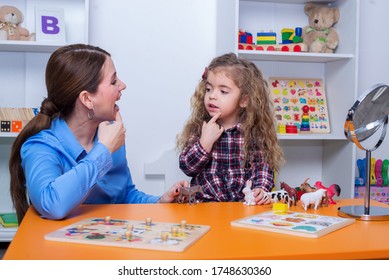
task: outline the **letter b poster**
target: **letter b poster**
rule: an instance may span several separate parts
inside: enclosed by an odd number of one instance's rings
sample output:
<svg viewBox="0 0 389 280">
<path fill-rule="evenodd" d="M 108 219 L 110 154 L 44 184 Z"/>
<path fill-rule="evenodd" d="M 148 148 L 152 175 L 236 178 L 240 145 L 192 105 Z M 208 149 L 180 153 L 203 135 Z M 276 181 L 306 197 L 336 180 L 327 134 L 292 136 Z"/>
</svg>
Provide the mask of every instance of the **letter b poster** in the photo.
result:
<svg viewBox="0 0 389 280">
<path fill-rule="evenodd" d="M 52 9 L 40 8 L 36 7 L 35 11 L 36 17 L 36 41 L 45 42 L 52 42 L 65 43 L 66 41 L 65 25 L 64 14 L 64 9 Z"/>
</svg>

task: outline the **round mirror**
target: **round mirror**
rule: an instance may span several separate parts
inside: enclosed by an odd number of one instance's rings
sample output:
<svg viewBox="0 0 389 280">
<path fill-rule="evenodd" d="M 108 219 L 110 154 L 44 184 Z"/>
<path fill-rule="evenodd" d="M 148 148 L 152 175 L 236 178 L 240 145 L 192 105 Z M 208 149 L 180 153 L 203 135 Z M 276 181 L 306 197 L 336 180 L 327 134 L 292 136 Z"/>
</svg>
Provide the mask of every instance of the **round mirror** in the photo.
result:
<svg viewBox="0 0 389 280">
<path fill-rule="evenodd" d="M 347 117 L 345 124 L 345 134 L 346 138 L 355 143 L 360 149 L 365 150 L 369 149 L 372 150 L 378 148 L 386 134 L 386 126 L 388 121 L 389 107 L 389 86 L 382 84 L 378 84 L 367 90 L 354 104 L 349 111 Z M 382 127 L 381 137 L 375 146 L 371 148 L 365 148 L 359 143 L 365 140 L 372 136 L 375 132 Z"/>
<path fill-rule="evenodd" d="M 383 141 L 385 136 L 388 122 L 389 106 L 389 86 L 382 84 L 377 84 L 367 90 L 354 104 L 348 112 L 344 128 L 344 132 L 347 139 L 354 143 L 362 150 L 366 151 L 366 176 L 364 205 L 362 206 L 344 206 L 338 208 L 338 215 L 345 217 L 350 217 L 368 221 L 371 220 L 389 220 L 389 208 L 376 206 L 370 207 L 370 193 L 371 159 L 371 152 L 378 148 Z M 373 139 L 373 144 L 370 143 L 371 147 L 365 148 L 360 142 L 364 141 L 373 136 L 378 130 L 382 130 L 378 140 Z"/>
</svg>

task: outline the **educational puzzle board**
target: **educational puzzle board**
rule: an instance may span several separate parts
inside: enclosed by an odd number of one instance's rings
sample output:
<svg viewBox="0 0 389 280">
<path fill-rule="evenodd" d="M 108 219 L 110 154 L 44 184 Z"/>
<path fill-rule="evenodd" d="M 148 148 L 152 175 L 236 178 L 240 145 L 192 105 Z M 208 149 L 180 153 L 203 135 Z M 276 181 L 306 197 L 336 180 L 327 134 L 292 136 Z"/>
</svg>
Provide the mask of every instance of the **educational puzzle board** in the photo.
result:
<svg viewBox="0 0 389 280">
<path fill-rule="evenodd" d="M 231 223 L 232 226 L 254 229 L 293 235 L 313 238 L 317 238 L 334 231 L 349 225 L 355 222 L 355 219 L 350 219 L 338 217 L 326 216 L 314 214 L 294 212 L 288 212 L 284 214 L 280 214 L 269 211 L 233 221 Z"/>
<path fill-rule="evenodd" d="M 296 125 L 300 134 L 300 129 L 303 119 L 302 117 L 304 113 L 302 109 L 305 104 L 309 107 L 309 113 L 308 111 L 309 121 L 310 133 L 330 133 L 330 125 L 325 91 L 323 81 L 320 79 L 285 78 L 274 77 L 269 78 L 269 83 L 276 113 L 276 120 L 278 125 Z"/>
<path fill-rule="evenodd" d="M 171 251 L 182 252 L 189 246 L 195 242 L 207 232 L 208 232 L 211 226 L 174 223 L 151 222 L 148 226 L 145 221 L 112 219 L 108 221 L 102 218 L 90 218 L 78 222 L 69 226 L 60 229 L 45 236 L 46 240 L 86 244 L 95 245 L 112 246 L 152 250 Z M 130 227 L 131 237 L 127 236 Z"/>
</svg>

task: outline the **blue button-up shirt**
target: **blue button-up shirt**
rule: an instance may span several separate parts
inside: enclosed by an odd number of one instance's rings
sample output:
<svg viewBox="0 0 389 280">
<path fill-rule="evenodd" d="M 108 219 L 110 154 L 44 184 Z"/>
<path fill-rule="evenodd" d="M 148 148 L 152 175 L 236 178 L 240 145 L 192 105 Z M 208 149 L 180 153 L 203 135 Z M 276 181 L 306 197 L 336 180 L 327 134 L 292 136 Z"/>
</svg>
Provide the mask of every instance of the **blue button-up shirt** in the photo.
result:
<svg viewBox="0 0 389 280">
<path fill-rule="evenodd" d="M 22 165 L 26 179 L 26 185 L 30 201 L 42 217 L 50 219 L 61 219 L 65 217 L 76 207 L 81 203 L 98 204 L 149 203 L 156 203 L 160 197 L 149 195 L 137 190 L 132 180 L 126 157 L 125 146 L 123 146 L 111 155 L 105 144 L 99 143 L 96 135 L 93 149 L 88 154 L 83 148 L 72 133 L 64 119 L 57 118 L 52 121 L 51 128 L 42 131 L 28 139 L 23 145 L 21 151 Z"/>
</svg>

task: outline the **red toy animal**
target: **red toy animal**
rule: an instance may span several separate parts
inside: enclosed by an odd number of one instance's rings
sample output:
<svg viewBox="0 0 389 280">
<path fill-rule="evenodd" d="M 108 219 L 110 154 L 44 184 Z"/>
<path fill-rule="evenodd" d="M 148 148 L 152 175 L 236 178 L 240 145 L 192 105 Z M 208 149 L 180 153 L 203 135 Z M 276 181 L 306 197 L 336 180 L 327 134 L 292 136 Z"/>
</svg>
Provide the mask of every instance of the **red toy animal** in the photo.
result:
<svg viewBox="0 0 389 280">
<path fill-rule="evenodd" d="M 326 190 L 327 197 L 329 205 L 330 204 L 336 204 L 336 203 L 333 199 L 333 197 L 334 195 L 339 196 L 341 192 L 341 189 L 339 185 L 335 184 L 330 185 L 328 188 L 323 185 L 321 181 L 317 181 L 315 184 L 316 189 L 322 189 Z"/>
</svg>

